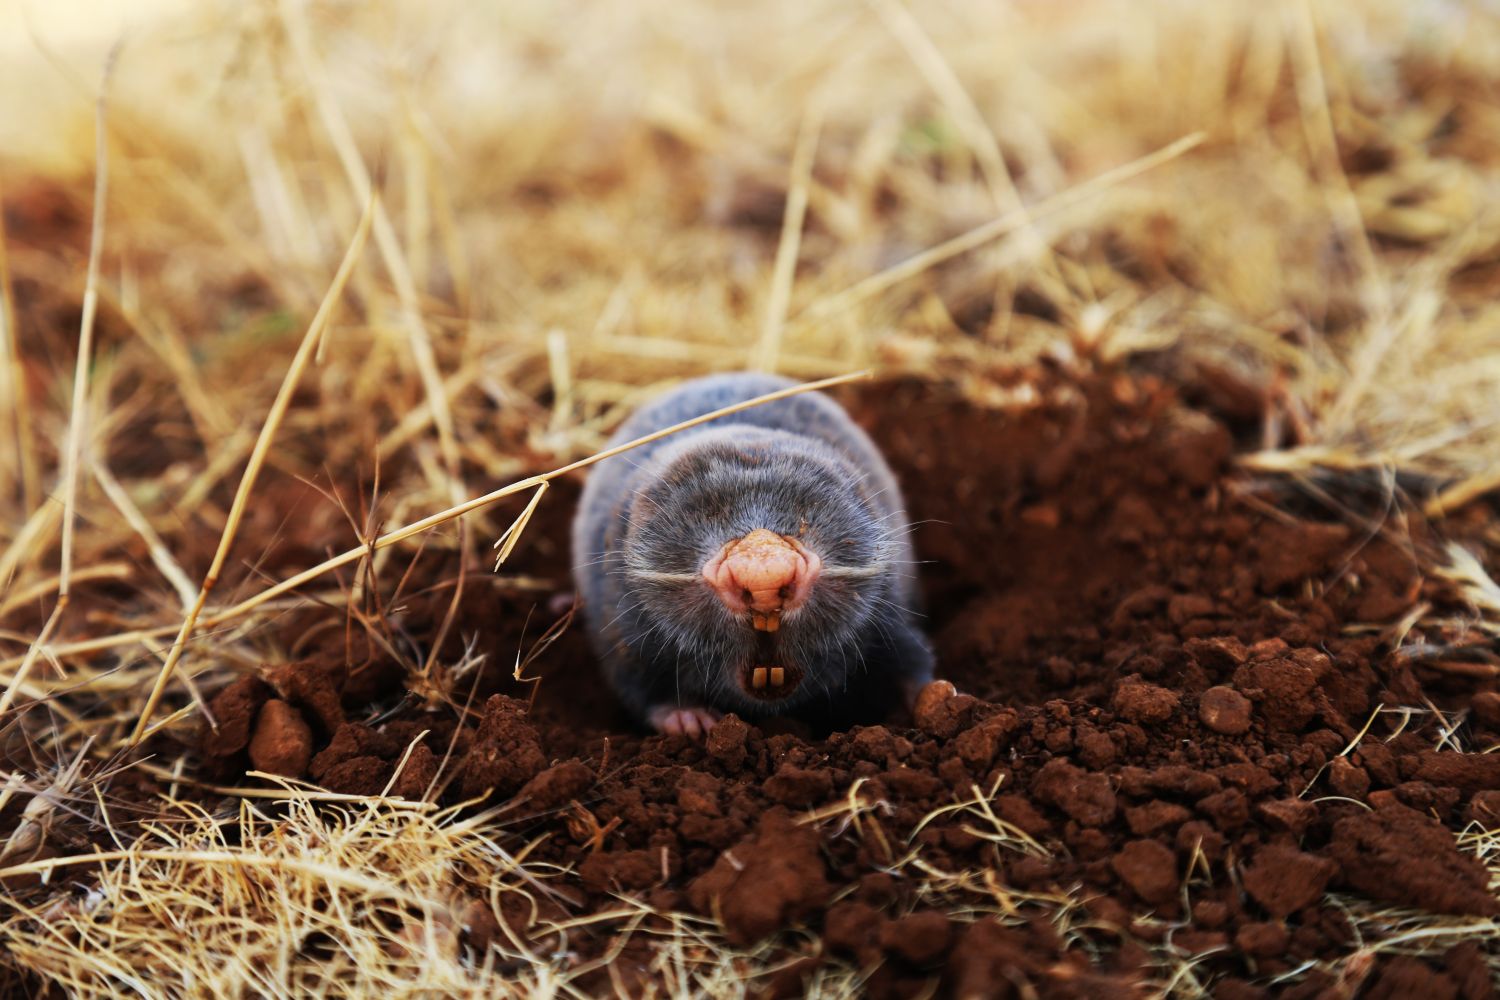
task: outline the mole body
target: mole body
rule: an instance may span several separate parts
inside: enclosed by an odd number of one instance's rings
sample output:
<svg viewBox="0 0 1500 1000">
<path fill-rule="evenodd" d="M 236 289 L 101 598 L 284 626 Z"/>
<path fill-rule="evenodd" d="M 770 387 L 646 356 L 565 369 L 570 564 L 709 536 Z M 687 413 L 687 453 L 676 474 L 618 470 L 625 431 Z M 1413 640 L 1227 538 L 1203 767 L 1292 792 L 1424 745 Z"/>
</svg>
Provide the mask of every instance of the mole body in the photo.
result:
<svg viewBox="0 0 1500 1000">
<path fill-rule="evenodd" d="M 908 525 L 896 481 L 876 446 L 834 401 L 820 393 L 803 393 L 724 417 L 600 462 L 586 484 L 572 534 L 575 576 L 588 632 L 610 686 L 630 711 L 658 730 L 700 736 L 726 711 L 751 719 L 783 714 L 853 721 L 899 697 L 910 701 L 932 677 L 933 653 L 914 622 L 917 595 Z M 735 373 L 690 381 L 641 408 L 613 435 L 612 447 L 699 415 L 796 384 L 769 374 Z"/>
</svg>

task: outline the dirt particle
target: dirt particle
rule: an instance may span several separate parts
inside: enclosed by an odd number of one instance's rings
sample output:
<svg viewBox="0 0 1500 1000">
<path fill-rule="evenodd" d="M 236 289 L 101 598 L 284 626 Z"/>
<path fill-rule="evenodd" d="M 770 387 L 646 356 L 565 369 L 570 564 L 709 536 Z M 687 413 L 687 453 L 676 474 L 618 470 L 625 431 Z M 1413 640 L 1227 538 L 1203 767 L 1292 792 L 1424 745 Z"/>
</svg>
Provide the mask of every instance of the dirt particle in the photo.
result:
<svg viewBox="0 0 1500 1000">
<path fill-rule="evenodd" d="M 312 736 L 311 729 L 298 710 L 278 699 L 270 699 L 261 707 L 249 747 L 251 762 L 258 770 L 291 778 L 300 778 L 306 773 L 312 752 Z"/>
<path fill-rule="evenodd" d="M 1337 794 L 1360 801 L 1364 799 L 1370 788 L 1370 778 L 1364 769 L 1354 766 L 1346 756 L 1337 756 L 1330 762 L 1328 774 L 1329 784 Z"/>
<path fill-rule="evenodd" d="M 1273 522 L 1265 525 L 1260 533 L 1258 568 L 1262 590 L 1273 592 L 1310 577 L 1318 576 L 1326 572 L 1349 544 L 1349 530 L 1345 525 L 1334 523 L 1302 522 L 1291 524 Z"/>
<path fill-rule="evenodd" d="M 807 807 L 823 801 L 833 794 L 834 778 L 827 770 L 803 768 L 785 760 L 773 775 L 764 782 L 763 788 L 767 795 L 775 801 L 790 807 Z"/>
<path fill-rule="evenodd" d="M 1224 735 L 1241 735 L 1250 730 L 1252 707 L 1251 701 L 1230 686 L 1216 686 L 1206 690 L 1199 698 L 1199 718 L 1207 728 Z"/>
<path fill-rule="evenodd" d="M 210 710 L 218 725 L 217 733 L 205 723 L 200 738 L 200 750 L 206 757 L 215 758 L 231 757 L 245 749 L 249 744 L 258 713 L 271 695 L 271 689 L 257 677 L 246 675 L 229 684 L 210 701 Z"/>
<path fill-rule="evenodd" d="M 531 809 L 540 810 L 551 810 L 579 797 L 593 784 L 595 777 L 593 770 L 579 760 L 573 759 L 552 766 L 534 776 L 518 793 L 518 798 L 524 798 Z"/>
<path fill-rule="evenodd" d="M 1274 917 L 1283 918 L 1317 901 L 1339 867 L 1327 859 L 1308 854 L 1286 845 L 1269 845 L 1259 850 L 1243 875 L 1243 884 L 1248 894 Z"/>
<path fill-rule="evenodd" d="M 1238 638 L 1231 636 L 1216 636 L 1189 639 L 1184 644 L 1183 648 L 1202 668 L 1214 676 L 1228 675 L 1247 661 L 1249 654 L 1245 646 Z"/>
<path fill-rule="evenodd" d="M 345 720 L 341 699 L 347 676 L 346 670 L 341 660 L 326 662 L 304 660 L 285 663 L 267 669 L 266 678 L 283 700 L 301 709 L 321 727 L 324 733 L 334 734 Z"/>
<path fill-rule="evenodd" d="M 1249 803 L 1245 794 L 1236 788 L 1228 788 L 1201 799 L 1197 804 L 1198 810 L 1212 819 L 1215 825 L 1222 831 L 1233 831 L 1246 824 L 1250 817 Z"/>
<path fill-rule="evenodd" d="M 579 877 L 586 887 L 596 892 L 605 893 L 619 890 L 638 891 L 647 889 L 664 880 L 662 851 L 649 850 L 597 851 L 589 855 L 579 869 Z"/>
<path fill-rule="evenodd" d="M 1488 791 L 1476 792 L 1471 799 L 1466 811 L 1465 822 L 1475 824 L 1487 830 L 1500 829 L 1500 790 Z"/>
<path fill-rule="evenodd" d="M 392 764 L 387 758 L 394 752 L 394 741 L 388 737 L 372 731 L 367 726 L 346 723 L 335 735 L 329 745 L 312 758 L 308 769 L 313 779 L 332 791 L 353 795 L 376 795 L 382 792 L 392 771 Z"/>
<path fill-rule="evenodd" d="M 1107 776 L 1086 772 L 1061 759 L 1051 761 L 1038 772 L 1031 791 L 1035 797 L 1060 809 L 1084 826 L 1095 827 L 1102 826 L 1114 818 L 1117 805 L 1116 796 Z"/>
<path fill-rule="evenodd" d="M 1398 955 L 1388 959 L 1383 963 L 1364 996 L 1370 1000 L 1403 1000 L 1414 997 L 1421 997 L 1425 1000 L 1458 1000 L 1458 987 L 1449 976 L 1435 970 L 1417 958 Z"/>
<path fill-rule="evenodd" d="M 1196 594 L 1177 594 L 1168 601 L 1168 622 L 1179 628 L 1197 619 L 1212 616 L 1215 611 L 1215 601 L 1206 595 Z"/>
<path fill-rule="evenodd" d="M 424 743 L 417 743 L 412 749 L 400 771 L 391 785 L 390 794 L 412 801 L 423 800 L 438 775 L 438 761 L 432 750 Z"/>
<path fill-rule="evenodd" d="M 1281 799 L 1259 803 L 1256 807 L 1256 814 L 1274 829 L 1284 830 L 1299 835 L 1305 831 L 1317 814 L 1317 806 L 1303 799 Z"/>
<path fill-rule="evenodd" d="M 1186 766 L 1170 765 L 1151 769 L 1132 767 L 1121 768 L 1120 777 L 1120 791 L 1133 796 L 1144 796 L 1150 793 L 1172 795 L 1196 799 L 1215 793 L 1221 789 L 1222 783 L 1217 777 Z"/>
<path fill-rule="evenodd" d="M 1005 709 L 960 734 L 954 742 L 954 747 L 958 754 L 969 766 L 977 769 L 988 767 L 1003 747 L 1007 745 L 1011 737 L 1020 727 L 1019 716 L 1014 710 Z"/>
<path fill-rule="evenodd" d="M 1398 804 L 1341 818 L 1334 826 L 1328 852 L 1343 868 L 1341 883 L 1378 900 L 1444 913 L 1489 916 L 1500 912 L 1500 902 L 1488 889 L 1489 875 L 1481 862 L 1458 849 L 1452 832 L 1433 819 L 1415 810 Z"/>
<path fill-rule="evenodd" d="M 1140 806 L 1125 810 L 1126 821 L 1132 832 L 1139 836 L 1146 836 L 1180 824 L 1191 818 L 1192 812 L 1184 806 L 1159 800 L 1154 800 Z"/>
<path fill-rule="evenodd" d="M 959 694 L 943 697 L 941 691 L 934 695 L 927 695 L 935 686 L 930 684 L 922 694 L 929 699 L 925 705 L 919 700 L 915 714 L 915 721 L 921 730 L 931 736 L 941 739 L 950 739 L 967 726 L 977 699 L 969 695 Z"/>
<path fill-rule="evenodd" d="M 1177 712 L 1179 705 L 1179 697 L 1175 692 L 1143 681 L 1136 675 L 1124 679 L 1116 686 L 1111 704 L 1115 712 L 1125 719 L 1144 725 L 1153 725 L 1165 722 Z"/>
<path fill-rule="evenodd" d="M 1252 957 L 1267 958 L 1281 955 L 1286 951 L 1290 938 L 1287 928 L 1281 923 L 1260 922 L 1243 924 L 1235 934 L 1234 942 L 1237 949 Z"/>
<path fill-rule="evenodd" d="M 1178 880 L 1175 853 L 1157 840 L 1132 840 L 1111 859 L 1111 866 L 1124 883 L 1140 898 L 1150 903 L 1160 904 L 1173 899 L 1177 892 Z"/>
<path fill-rule="evenodd" d="M 496 694 L 486 702 L 484 713 L 462 768 L 462 787 L 465 795 L 477 795 L 490 790 L 502 797 L 513 795 L 547 766 L 547 760 L 540 746 L 537 732 L 526 720 L 525 704 L 516 699 Z"/>
<path fill-rule="evenodd" d="M 1088 769 L 1097 771 L 1104 770 L 1114 763 L 1118 755 L 1118 751 L 1114 741 L 1107 734 L 1085 724 L 1080 724 L 1076 730 L 1075 742 L 1077 749 L 1077 757 Z"/>
<path fill-rule="evenodd" d="M 871 963 L 878 955 L 879 931 L 885 919 L 876 908 L 862 901 L 844 901 L 830 908 L 824 918 L 823 933 L 825 944 L 833 950 L 854 956 L 863 964 Z"/>
<path fill-rule="evenodd" d="M 1183 408 L 1174 411 L 1167 419 L 1163 428 L 1161 446 L 1170 470 L 1175 477 L 1192 489 L 1203 489 L 1212 484 L 1229 458 L 1232 450 L 1232 442 L 1228 429 L 1221 423 L 1200 412 Z"/>
<path fill-rule="evenodd" d="M 953 951 L 949 973 L 952 983 L 952 995 L 965 1000 L 1007 995 L 996 991 L 999 984 L 1035 981 L 1043 958 L 1037 954 L 1035 946 L 1022 931 L 1009 928 L 992 919 L 983 919 L 969 926 L 963 933 Z M 1017 996 L 1027 995 L 1016 991 Z"/>
<path fill-rule="evenodd" d="M 1500 790 L 1500 755 L 1425 751 L 1415 757 L 1415 765 L 1409 777 L 1435 785 L 1450 787 L 1466 793 L 1490 790 Z"/>
<path fill-rule="evenodd" d="M 924 965 L 935 961 L 947 952 L 952 942 L 952 926 L 948 916 L 936 910 L 924 910 L 889 922 L 880 928 L 879 939 L 882 948 L 913 964 Z"/>
<path fill-rule="evenodd" d="M 748 945 L 825 905 L 832 891 L 821 854 L 818 833 L 810 827 L 796 825 L 787 813 L 778 809 L 764 813 L 752 835 L 721 855 L 710 870 L 692 882 L 688 890 L 689 901 L 701 914 L 721 916 L 728 938 L 741 945 Z"/>
<path fill-rule="evenodd" d="M 1287 658 L 1250 663 L 1238 669 L 1234 676 L 1234 686 L 1260 706 L 1268 724 L 1277 730 L 1294 733 L 1301 732 L 1316 714 L 1317 704 L 1313 694 L 1318 680 L 1311 669 Z"/>
<path fill-rule="evenodd" d="M 747 742 L 752 727 L 733 714 L 725 716 L 709 733 L 704 745 L 708 755 L 731 770 L 737 770 L 743 766 L 748 756 Z"/>
<path fill-rule="evenodd" d="M 1492 729 L 1500 729 L 1500 692 L 1494 691 L 1483 691 L 1474 695 L 1471 701 L 1471 711 L 1476 720 Z"/>
<path fill-rule="evenodd" d="M 487 953 L 491 945 L 500 937 L 501 929 L 499 921 L 488 903 L 475 899 L 466 904 L 461 913 L 460 922 L 463 943 L 475 957 L 482 957 Z"/>
</svg>

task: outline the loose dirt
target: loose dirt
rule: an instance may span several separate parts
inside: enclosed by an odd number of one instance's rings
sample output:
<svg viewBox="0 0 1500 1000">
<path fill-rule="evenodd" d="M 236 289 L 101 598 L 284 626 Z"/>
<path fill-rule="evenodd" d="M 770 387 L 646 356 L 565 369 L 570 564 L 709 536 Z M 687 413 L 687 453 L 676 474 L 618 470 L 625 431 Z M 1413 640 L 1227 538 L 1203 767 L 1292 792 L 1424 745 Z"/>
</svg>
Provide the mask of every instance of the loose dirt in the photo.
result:
<svg viewBox="0 0 1500 1000">
<path fill-rule="evenodd" d="M 513 681 L 513 662 L 566 613 L 566 527 L 578 482 L 562 482 L 542 506 L 507 571 L 549 581 L 540 592 L 477 576 L 469 582 L 441 659 L 453 663 L 471 638 L 489 665 L 463 677 L 415 684 L 384 647 L 329 629 L 325 642 L 297 640 L 339 615 L 320 609 L 283 621 L 286 645 L 307 655 L 231 685 L 211 701 L 219 732 L 205 731 L 197 748 L 206 776 L 242 780 L 247 767 L 308 778 L 338 792 L 513 801 L 510 824 L 535 861 L 571 868 L 564 902 L 500 916 L 516 934 L 541 934 L 541 919 L 609 907 L 619 894 L 721 920 L 731 941 L 747 945 L 790 926 L 808 933 L 782 939 L 780 971 L 755 984 L 768 995 L 794 995 L 828 961 L 866 968 L 870 995 L 1126 997 L 1164 976 L 1163 955 L 1174 955 L 1222 997 L 1367 995 L 1492 997 L 1483 941 L 1461 944 L 1437 959 L 1379 955 L 1344 976 L 1307 963 L 1350 955 L 1361 932 L 1324 898 L 1329 891 L 1389 905 L 1473 917 L 1500 916 L 1486 870 L 1455 838 L 1472 819 L 1494 823 L 1500 800 L 1500 756 L 1478 753 L 1500 738 L 1497 682 L 1480 672 L 1452 673 L 1391 651 L 1394 627 L 1419 600 L 1463 610 L 1419 569 L 1437 534 L 1401 501 L 1257 482 L 1231 470 L 1238 423 L 1186 405 L 1175 389 L 1150 377 L 1041 371 L 1019 374 L 1013 399 L 972 403 L 950 388 L 899 381 L 843 397 L 897 466 L 916 522 L 929 626 L 943 675 L 959 689 L 916 713 L 830 734 L 727 717 L 704 744 L 634 732 L 601 687 L 577 629 L 567 629 Z M 394 631 L 420 650 L 434 635 L 452 594 L 435 581 L 391 610 Z M 622 962 L 595 985 L 640 990 L 644 965 Z M 576 929 L 568 946 L 599 954 L 610 942 Z M 498 925 L 475 919 L 465 943 L 482 946 Z M 435 687 L 469 709 L 464 717 L 424 694 Z M 1465 637 L 1412 634 L 1407 645 Z"/>
</svg>

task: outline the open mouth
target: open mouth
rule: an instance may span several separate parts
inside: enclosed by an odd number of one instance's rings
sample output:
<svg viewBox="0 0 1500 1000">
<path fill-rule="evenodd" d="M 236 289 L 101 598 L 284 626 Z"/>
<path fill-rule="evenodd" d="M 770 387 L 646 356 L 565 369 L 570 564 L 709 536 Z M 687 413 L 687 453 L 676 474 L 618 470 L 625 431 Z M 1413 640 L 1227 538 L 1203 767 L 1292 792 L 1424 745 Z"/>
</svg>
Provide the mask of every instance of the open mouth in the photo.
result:
<svg viewBox="0 0 1500 1000">
<path fill-rule="evenodd" d="M 741 673 L 741 685 L 744 692 L 752 698 L 768 701 L 779 700 L 791 694 L 798 686 L 802 679 L 802 673 L 797 667 L 785 665 L 766 665 L 747 666 Z"/>
</svg>

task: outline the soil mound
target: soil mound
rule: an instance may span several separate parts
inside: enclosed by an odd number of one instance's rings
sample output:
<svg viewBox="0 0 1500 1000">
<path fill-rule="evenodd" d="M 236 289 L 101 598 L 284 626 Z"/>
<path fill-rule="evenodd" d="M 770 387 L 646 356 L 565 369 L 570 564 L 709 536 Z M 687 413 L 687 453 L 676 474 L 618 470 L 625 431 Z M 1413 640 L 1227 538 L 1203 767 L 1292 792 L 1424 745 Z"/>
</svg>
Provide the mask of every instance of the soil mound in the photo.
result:
<svg viewBox="0 0 1500 1000">
<path fill-rule="evenodd" d="M 1493 678 L 1445 672 L 1392 652 L 1388 628 L 1421 599 L 1440 607 L 1451 597 L 1419 569 L 1433 531 L 1398 503 L 1358 518 L 1231 472 L 1232 430 L 1154 379 L 1107 375 L 1075 380 L 1032 372 L 1032 399 L 983 408 L 936 387 L 899 381 L 846 399 L 898 467 L 912 509 L 939 672 L 961 691 L 907 716 L 829 734 L 726 718 L 705 744 L 632 732 L 601 688 L 578 634 L 567 630 L 531 667 L 531 685 L 508 678 L 525 617 L 552 595 L 468 587 L 449 643 L 476 636 L 496 667 L 480 672 L 467 720 L 414 702 L 378 651 L 279 668 L 226 689 L 212 703 L 221 727 L 200 748 L 220 774 L 250 765 L 305 774 L 336 791 L 515 799 L 515 831 L 535 846 L 531 859 L 575 868 L 580 913 L 608 905 L 616 893 L 717 918 L 742 945 L 797 923 L 809 927 L 765 990 L 790 995 L 827 960 L 866 968 L 871 995 L 909 995 L 938 986 L 957 995 L 1130 996 L 1159 978 L 1164 947 L 1227 998 L 1269 995 L 1273 978 L 1356 948 L 1356 929 L 1323 899 L 1328 891 L 1442 913 L 1492 917 L 1498 910 L 1484 866 L 1459 848 L 1454 833 L 1500 800 L 1500 756 L 1477 753 L 1500 737 Z M 1372 995 L 1492 996 L 1478 941 L 1435 961 L 1379 957 L 1361 974 Z M 549 496 L 515 562 L 566 592 L 566 504 Z M 401 621 L 417 640 L 435 631 L 449 596 L 408 601 Z M 1284 994 L 1314 996 L 1333 981 L 1315 970 Z M 1469 709 L 1460 740 L 1439 738 Z"/>
</svg>

